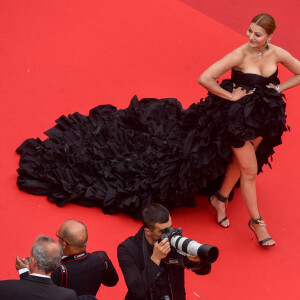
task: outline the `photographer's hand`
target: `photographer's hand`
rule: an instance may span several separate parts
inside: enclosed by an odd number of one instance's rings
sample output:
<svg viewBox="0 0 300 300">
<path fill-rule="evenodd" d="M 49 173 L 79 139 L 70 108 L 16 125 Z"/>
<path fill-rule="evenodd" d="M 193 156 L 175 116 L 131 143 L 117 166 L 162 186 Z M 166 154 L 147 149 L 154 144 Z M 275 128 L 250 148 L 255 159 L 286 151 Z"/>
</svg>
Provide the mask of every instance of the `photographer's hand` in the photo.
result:
<svg viewBox="0 0 300 300">
<path fill-rule="evenodd" d="M 166 257 L 167 255 L 171 250 L 170 244 L 167 238 L 164 238 L 160 243 L 156 242 L 154 244 L 153 252 L 151 258 L 151 260 L 159 266 L 162 259 Z"/>
<path fill-rule="evenodd" d="M 29 263 L 27 259 L 20 260 L 22 259 L 18 256 L 16 258 L 16 262 L 15 266 L 17 271 L 19 271 L 21 269 L 25 268 L 29 268 Z"/>
<path fill-rule="evenodd" d="M 196 263 L 200 264 L 202 261 L 198 256 L 190 255 L 192 254 L 187 254 L 187 258 L 191 261 L 195 263 Z"/>
</svg>

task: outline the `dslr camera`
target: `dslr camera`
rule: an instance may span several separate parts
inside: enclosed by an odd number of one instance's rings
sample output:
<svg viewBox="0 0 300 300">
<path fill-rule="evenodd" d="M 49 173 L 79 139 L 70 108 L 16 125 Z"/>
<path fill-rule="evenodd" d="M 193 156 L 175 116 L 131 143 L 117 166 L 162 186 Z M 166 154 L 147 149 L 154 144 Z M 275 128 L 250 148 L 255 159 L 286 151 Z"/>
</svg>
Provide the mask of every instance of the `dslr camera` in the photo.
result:
<svg viewBox="0 0 300 300">
<path fill-rule="evenodd" d="M 176 229 L 171 227 L 167 227 L 167 228 L 163 230 L 162 236 L 160 237 L 159 242 L 167 237 L 172 247 L 176 249 L 178 253 L 185 256 L 188 254 L 195 255 L 209 263 L 214 263 L 218 257 L 219 253 L 218 248 L 207 244 L 201 244 L 195 241 L 182 236 L 182 229 L 180 228 Z"/>
</svg>

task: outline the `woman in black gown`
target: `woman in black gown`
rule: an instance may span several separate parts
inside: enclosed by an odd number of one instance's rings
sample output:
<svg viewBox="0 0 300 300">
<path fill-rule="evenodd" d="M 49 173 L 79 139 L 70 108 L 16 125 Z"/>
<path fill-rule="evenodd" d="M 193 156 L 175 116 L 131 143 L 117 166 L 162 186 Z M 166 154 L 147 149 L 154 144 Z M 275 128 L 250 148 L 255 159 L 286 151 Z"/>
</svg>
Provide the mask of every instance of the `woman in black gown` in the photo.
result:
<svg viewBox="0 0 300 300">
<path fill-rule="evenodd" d="M 249 227 L 256 235 L 260 245 L 265 246 L 272 246 L 276 244 L 266 230 L 264 222 L 258 210 L 256 192 L 255 181 L 258 169 L 262 163 L 256 159 L 261 159 L 261 152 L 267 149 L 268 157 L 271 153 L 269 148 L 281 143 L 280 135 L 285 128 L 284 102 L 280 93 L 300 83 L 300 62 L 294 58 L 286 51 L 269 43 L 276 27 L 274 19 L 269 14 L 259 14 L 252 20 L 247 33 L 248 43 L 236 49 L 210 67 L 200 76 L 199 83 L 206 87 L 208 91 L 221 98 L 231 102 L 228 112 L 228 119 L 224 123 L 228 128 L 228 137 L 233 155 L 232 162 L 228 165 L 223 182 L 218 192 L 209 198 L 211 205 L 217 210 L 217 223 L 225 228 L 229 226 L 229 220 L 226 216 L 226 206 L 230 193 L 238 180 L 240 180 L 241 193 L 250 215 Z M 277 66 L 279 62 L 296 75 L 280 84 L 277 78 L 278 71 Z M 217 84 L 216 79 L 231 68 L 232 76 L 230 83 Z"/>
<path fill-rule="evenodd" d="M 256 205 L 255 186 L 256 170 L 261 171 L 262 166 L 269 163 L 269 158 L 274 152 L 273 148 L 281 143 L 281 135 L 286 129 L 285 103 L 280 92 L 300 83 L 300 75 L 296 75 L 289 80 L 279 85 L 276 63 L 280 62 L 296 74 L 300 74 L 300 63 L 285 51 L 273 45 L 269 45 L 269 50 L 264 50 L 265 45 L 272 36 L 259 21 L 252 23 L 248 31 L 249 43 L 238 48 L 215 64 L 201 75 L 200 81 L 209 91 L 208 97 L 184 110 L 178 100 L 170 98 L 158 100 L 150 98 L 139 100 L 135 96 L 127 109 L 119 110 L 110 105 L 101 105 L 91 110 L 88 117 L 78 113 L 58 118 L 56 126 L 45 132 L 48 137 L 44 142 L 37 138 L 24 141 L 17 151 L 21 155 L 18 182 L 19 188 L 33 194 L 46 195 L 49 200 L 61 206 L 69 202 L 81 205 L 101 207 L 104 213 L 116 213 L 121 211 L 139 219 L 142 210 L 151 202 L 158 202 L 170 209 L 183 205 L 188 206 L 194 205 L 194 194 L 215 194 L 210 199 L 212 205 L 216 208 L 218 221 L 225 217 L 225 209 L 224 202 L 229 194 L 239 177 L 241 165 L 243 169 L 241 179 L 242 193 L 252 218 L 250 225 L 260 240 L 270 237 L 264 227 L 258 228 L 256 222 L 262 225 Z M 223 81 L 219 87 L 215 79 L 232 68 L 232 78 Z M 229 226 L 228 220 L 224 220 L 220 225 Z M 271 245 L 274 240 L 269 240 L 262 245 Z M 253 148 L 257 149 L 255 157 Z"/>
</svg>

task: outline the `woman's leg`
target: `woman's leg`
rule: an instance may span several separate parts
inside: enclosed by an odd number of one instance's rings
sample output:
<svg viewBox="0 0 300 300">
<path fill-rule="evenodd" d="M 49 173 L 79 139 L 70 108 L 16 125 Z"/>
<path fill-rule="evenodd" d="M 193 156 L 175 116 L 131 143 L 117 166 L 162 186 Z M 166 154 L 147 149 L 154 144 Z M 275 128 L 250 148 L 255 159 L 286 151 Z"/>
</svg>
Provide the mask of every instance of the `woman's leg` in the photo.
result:
<svg viewBox="0 0 300 300">
<path fill-rule="evenodd" d="M 260 216 L 257 204 L 256 187 L 257 165 L 257 161 L 254 147 L 250 142 L 246 142 L 244 146 L 240 148 L 232 148 L 233 153 L 236 159 L 237 164 L 240 170 L 240 185 L 242 196 L 250 215 L 251 219 L 259 219 Z M 257 237 L 258 241 L 260 241 L 270 237 L 267 231 L 265 226 L 261 226 L 260 224 L 256 224 L 252 222 L 251 225 Z M 273 245 L 275 242 L 271 239 L 263 244 L 264 246 L 269 245 Z"/>
<path fill-rule="evenodd" d="M 240 170 L 240 183 L 241 193 L 248 210 L 251 218 L 255 219 L 259 218 L 259 214 L 257 206 L 256 189 L 257 164 L 257 162 L 254 148 L 253 147 L 250 142 L 246 142 L 244 146 L 240 148 L 232 148 L 232 150 L 236 159 L 237 164 Z"/>
<path fill-rule="evenodd" d="M 219 191 L 220 194 L 225 197 L 229 197 L 229 195 L 235 185 L 240 177 L 240 169 L 237 163 L 235 156 L 233 156 L 232 162 L 228 165 L 222 184 Z M 218 201 L 216 197 L 214 196 L 211 198 L 211 202 L 217 212 L 217 219 L 218 223 L 221 220 L 226 217 L 226 206 L 224 202 Z M 257 137 L 256 139 L 252 141 L 254 148 L 255 152 L 256 151 L 261 141 L 262 141 L 262 137 Z M 228 227 L 230 223 L 228 219 L 222 223 L 222 226 L 227 227 Z"/>
<path fill-rule="evenodd" d="M 223 182 L 219 191 L 221 195 L 225 197 L 229 197 L 229 195 L 235 185 L 240 177 L 240 169 L 237 163 L 235 156 L 233 156 L 232 162 L 228 165 Z M 257 149 L 262 140 L 262 137 L 257 137 L 256 139 L 252 141 L 253 145 L 252 145 L 250 141 L 250 144 L 254 147 L 255 153 Z"/>
</svg>

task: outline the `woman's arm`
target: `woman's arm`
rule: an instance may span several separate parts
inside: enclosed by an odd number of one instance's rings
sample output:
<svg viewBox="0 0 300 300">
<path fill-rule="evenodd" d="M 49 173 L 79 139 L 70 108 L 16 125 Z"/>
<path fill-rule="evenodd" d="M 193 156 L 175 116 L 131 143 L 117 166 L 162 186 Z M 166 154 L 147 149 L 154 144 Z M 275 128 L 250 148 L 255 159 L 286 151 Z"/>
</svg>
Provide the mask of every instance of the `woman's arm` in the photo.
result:
<svg viewBox="0 0 300 300">
<path fill-rule="evenodd" d="M 291 88 L 296 86 L 300 84 L 300 61 L 295 58 L 288 52 L 278 47 L 277 50 L 278 62 L 285 66 L 288 70 L 295 74 L 295 75 L 290 78 L 279 85 L 279 88 L 280 92 Z"/>
<path fill-rule="evenodd" d="M 236 89 L 231 93 L 220 87 L 216 80 L 222 75 L 226 72 L 234 67 L 241 65 L 243 61 L 244 57 L 243 52 L 241 48 L 237 48 L 212 65 L 200 75 L 198 82 L 210 92 L 218 96 L 231 101 L 235 101 L 252 92 L 247 93 L 240 88 Z"/>
</svg>

